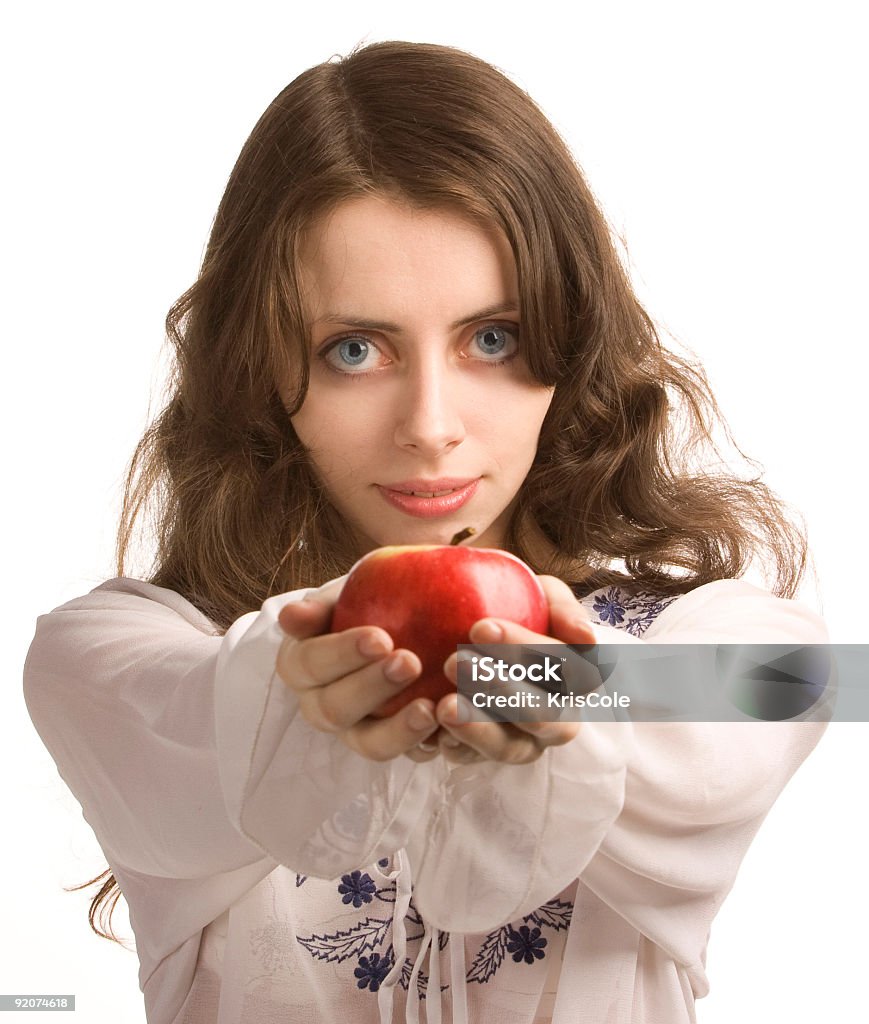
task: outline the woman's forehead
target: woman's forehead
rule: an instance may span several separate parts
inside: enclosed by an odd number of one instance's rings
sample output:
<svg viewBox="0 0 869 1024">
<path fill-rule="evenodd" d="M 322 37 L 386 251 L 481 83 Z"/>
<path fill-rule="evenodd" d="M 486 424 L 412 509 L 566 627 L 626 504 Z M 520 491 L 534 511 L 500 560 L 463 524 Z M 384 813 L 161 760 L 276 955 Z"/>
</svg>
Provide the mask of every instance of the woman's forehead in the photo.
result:
<svg viewBox="0 0 869 1024">
<path fill-rule="evenodd" d="M 424 309 L 456 321 L 488 307 L 518 308 L 518 279 L 512 251 L 504 233 L 451 209 L 423 209 L 391 200 L 368 196 L 343 202 L 314 221 L 306 231 L 298 248 L 300 285 L 309 321 L 347 321 L 350 314 L 357 318 L 403 318 Z"/>
</svg>

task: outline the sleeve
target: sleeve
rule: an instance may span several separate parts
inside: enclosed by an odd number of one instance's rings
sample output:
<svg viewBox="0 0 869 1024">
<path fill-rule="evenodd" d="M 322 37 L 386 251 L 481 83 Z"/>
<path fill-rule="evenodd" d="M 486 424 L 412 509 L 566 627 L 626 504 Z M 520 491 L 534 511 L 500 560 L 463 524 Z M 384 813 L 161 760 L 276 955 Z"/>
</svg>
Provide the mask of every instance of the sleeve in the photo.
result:
<svg viewBox="0 0 869 1024">
<path fill-rule="evenodd" d="M 178 594 L 139 581 L 115 579 L 39 618 L 24 668 L 24 693 L 30 717 L 64 780 L 78 801 L 127 900 L 141 963 L 155 963 L 210 922 L 273 870 L 276 862 L 237 830 L 228 817 L 218 774 L 214 724 L 214 677 L 222 641 L 213 624 Z"/>
<path fill-rule="evenodd" d="M 24 668 L 24 693 L 30 716 L 64 779 L 78 799 L 110 862 L 154 877 L 191 878 L 219 874 L 263 859 L 263 852 L 238 832 L 228 819 L 219 783 L 214 728 L 213 683 L 222 640 L 210 622 L 176 594 L 132 580 L 114 581 L 39 618 Z"/>
<path fill-rule="evenodd" d="M 731 723 L 668 723 L 584 722 L 574 742 L 550 749 L 534 764 L 515 766 L 488 764 L 455 769 L 448 778 L 418 854 L 414 900 L 421 913 L 442 929 L 482 932 L 530 913 L 551 899 L 577 877 L 616 912 L 684 964 L 700 964 L 711 921 L 733 882 L 739 865 L 757 829 L 789 778 L 819 740 L 826 721 L 752 722 Z M 777 598 L 743 581 L 727 580 L 700 587 L 670 605 L 640 639 L 602 624 L 595 627 L 598 643 L 827 643 L 828 635 L 821 618 L 799 603 Z"/>
<path fill-rule="evenodd" d="M 77 798 L 128 901 L 140 954 L 154 961 L 211 922 L 279 865 L 318 877 L 333 878 L 404 847 L 433 800 L 439 765 L 418 765 L 406 758 L 383 764 L 366 761 L 331 736 L 315 731 L 300 715 L 294 698 L 275 673 L 275 659 L 284 635 L 276 620 L 280 608 L 309 591 L 274 596 L 257 612 L 242 616 L 223 637 L 188 601 L 173 592 L 136 580 L 118 579 L 39 618 L 24 668 L 24 693 L 30 715 L 62 778 Z"/>
<path fill-rule="evenodd" d="M 581 875 L 583 883 L 619 915 L 701 978 L 710 925 L 734 881 L 739 866 L 761 823 L 790 778 L 819 741 L 830 713 L 826 705 L 798 721 L 634 723 L 634 752 L 628 764 L 624 808 Z M 824 644 L 830 642 L 824 622 L 813 612 L 797 602 L 778 599 L 743 581 L 720 581 L 697 589 L 667 608 L 645 634 L 648 644 L 699 643 Z"/>
</svg>

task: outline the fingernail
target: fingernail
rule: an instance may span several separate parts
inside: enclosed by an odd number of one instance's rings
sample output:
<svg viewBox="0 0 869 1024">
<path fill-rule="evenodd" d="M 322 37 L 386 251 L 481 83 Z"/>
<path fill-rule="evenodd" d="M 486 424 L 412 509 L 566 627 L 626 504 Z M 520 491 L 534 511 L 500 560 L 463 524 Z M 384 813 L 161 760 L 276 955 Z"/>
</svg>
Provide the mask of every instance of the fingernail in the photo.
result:
<svg viewBox="0 0 869 1024">
<path fill-rule="evenodd" d="M 363 656 L 372 658 L 384 655 L 390 650 L 390 648 L 384 637 L 378 634 L 364 634 L 357 642 L 357 648 Z"/>
<path fill-rule="evenodd" d="M 466 723 L 474 719 L 470 713 L 472 709 L 469 702 L 460 694 L 456 694 L 454 702 L 449 702 L 439 711 L 439 720 L 446 726 L 452 726 Z"/>
<path fill-rule="evenodd" d="M 457 748 L 461 745 L 461 741 L 455 737 L 449 734 L 448 734 L 443 737 L 442 741 L 443 745 L 451 749 Z"/>
<path fill-rule="evenodd" d="M 399 653 L 388 659 L 384 664 L 384 674 L 389 681 L 399 684 L 406 683 L 414 677 L 415 673 L 413 666 L 408 664 L 404 656 Z"/>
<path fill-rule="evenodd" d="M 436 723 L 434 717 L 428 706 L 424 704 L 414 704 L 409 712 L 407 721 L 411 728 L 421 731 L 432 728 Z"/>
<path fill-rule="evenodd" d="M 481 718 L 480 714 L 475 715 L 473 706 L 463 694 L 457 694 L 455 706 L 455 713 L 454 720 L 456 724 L 463 724 Z"/>
<path fill-rule="evenodd" d="M 501 626 L 491 619 L 485 619 L 477 623 L 473 628 L 473 639 L 478 642 L 496 642 L 502 639 L 503 635 L 503 630 Z"/>
</svg>

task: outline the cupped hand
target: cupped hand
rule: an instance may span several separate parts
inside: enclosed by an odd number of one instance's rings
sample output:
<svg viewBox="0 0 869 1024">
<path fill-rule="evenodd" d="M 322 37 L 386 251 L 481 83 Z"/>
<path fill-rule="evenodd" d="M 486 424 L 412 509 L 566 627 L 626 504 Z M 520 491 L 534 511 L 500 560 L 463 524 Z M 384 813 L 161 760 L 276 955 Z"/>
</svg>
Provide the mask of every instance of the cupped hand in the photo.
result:
<svg viewBox="0 0 869 1024">
<path fill-rule="evenodd" d="M 538 759 L 547 747 L 568 743 L 576 737 L 580 727 L 579 722 L 522 722 L 508 723 L 459 721 L 458 694 L 449 694 L 437 702 L 436 717 L 443 728 L 438 738 L 438 749 L 430 753 L 418 748 L 408 751 L 406 755 L 417 761 L 428 760 L 439 752 L 450 762 L 464 764 L 488 760 L 511 764 L 528 763 Z M 566 584 L 552 576 L 540 576 L 540 581 L 550 605 L 550 637 L 544 637 L 507 620 L 488 618 L 475 623 L 470 632 L 471 643 L 540 644 L 592 644 L 596 642 L 588 616 Z M 453 682 L 457 682 L 457 656 L 453 653 L 445 664 L 445 672 Z"/>
<path fill-rule="evenodd" d="M 379 627 L 356 627 L 337 633 L 328 633 L 333 608 L 343 583 L 343 579 L 332 581 L 302 601 L 289 603 L 281 609 L 277 620 L 287 634 L 277 656 L 276 669 L 283 682 L 297 695 L 301 714 L 317 730 L 335 734 L 351 749 L 370 760 L 387 761 L 416 748 L 417 744 L 436 733 L 439 727 L 434 715 L 434 702 L 420 697 L 389 718 L 373 718 L 371 713 L 418 677 L 422 670 L 419 658 L 410 650 L 396 649 L 388 633 Z"/>
</svg>

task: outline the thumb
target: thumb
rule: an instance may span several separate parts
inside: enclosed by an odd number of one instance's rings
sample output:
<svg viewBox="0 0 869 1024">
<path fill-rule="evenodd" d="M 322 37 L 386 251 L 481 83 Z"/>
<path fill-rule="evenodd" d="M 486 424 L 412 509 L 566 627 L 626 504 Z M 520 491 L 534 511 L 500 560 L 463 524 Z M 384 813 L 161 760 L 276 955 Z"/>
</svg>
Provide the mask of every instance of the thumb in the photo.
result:
<svg viewBox="0 0 869 1024">
<path fill-rule="evenodd" d="M 328 632 L 330 626 L 332 610 L 332 605 L 316 600 L 310 596 L 300 601 L 294 601 L 287 604 L 281 609 L 278 615 L 278 622 L 282 629 L 290 636 L 296 639 L 302 639 Z"/>
<path fill-rule="evenodd" d="M 309 591 L 301 601 L 289 601 L 279 612 L 278 623 L 289 635 L 297 639 L 303 639 L 329 631 L 334 605 L 347 577 L 344 576 L 330 581 L 314 591 Z"/>
</svg>

